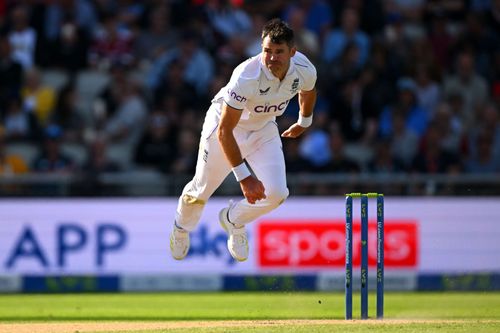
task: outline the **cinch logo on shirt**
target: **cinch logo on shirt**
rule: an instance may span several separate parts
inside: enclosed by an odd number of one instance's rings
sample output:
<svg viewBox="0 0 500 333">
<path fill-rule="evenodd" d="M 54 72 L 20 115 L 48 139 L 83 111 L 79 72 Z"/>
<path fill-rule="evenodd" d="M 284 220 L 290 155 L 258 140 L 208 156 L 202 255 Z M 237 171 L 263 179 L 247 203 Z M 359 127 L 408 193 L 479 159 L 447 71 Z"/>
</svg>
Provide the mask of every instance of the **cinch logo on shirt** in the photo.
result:
<svg viewBox="0 0 500 333">
<path fill-rule="evenodd" d="M 234 91 L 230 90 L 228 92 L 231 98 L 232 98 L 239 102 L 243 102 L 247 101 L 247 98 L 243 96 L 236 94 Z"/>
<path fill-rule="evenodd" d="M 281 111 L 285 109 L 289 102 L 289 100 L 285 100 L 287 101 L 280 103 L 282 104 L 274 105 L 267 105 L 269 104 L 263 105 L 259 105 L 254 108 L 254 110 L 256 113 L 260 113 L 264 112 L 265 113 Z"/>
</svg>

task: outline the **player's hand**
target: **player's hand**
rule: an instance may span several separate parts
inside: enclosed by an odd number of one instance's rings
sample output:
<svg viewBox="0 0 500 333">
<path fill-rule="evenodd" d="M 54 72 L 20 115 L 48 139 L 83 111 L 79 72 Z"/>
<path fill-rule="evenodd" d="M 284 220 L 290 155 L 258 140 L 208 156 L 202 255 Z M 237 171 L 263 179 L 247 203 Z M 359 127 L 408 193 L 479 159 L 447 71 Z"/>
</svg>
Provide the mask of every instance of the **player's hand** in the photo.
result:
<svg viewBox="0 0 500 333">
<path fill-rule="evenodd" d="M 265 199 L 266 197 L 265 193 L 265 189 L 261 181 L 260 181 L 253 176 L 250 176 L 240 181 L 240 184 L 243 194 L 248 202 L 251 204 L 255 204 L 259 200 Z"/>
<path fill-rule="evenodd" d="M 294 123 L 286 130 L 281 134 L 282 137 L 291 138 L 295 138 L 299 136 L 303 133 L 305 132 L 306 128 L 301 126 L 296 123 Z"/>
</svg>

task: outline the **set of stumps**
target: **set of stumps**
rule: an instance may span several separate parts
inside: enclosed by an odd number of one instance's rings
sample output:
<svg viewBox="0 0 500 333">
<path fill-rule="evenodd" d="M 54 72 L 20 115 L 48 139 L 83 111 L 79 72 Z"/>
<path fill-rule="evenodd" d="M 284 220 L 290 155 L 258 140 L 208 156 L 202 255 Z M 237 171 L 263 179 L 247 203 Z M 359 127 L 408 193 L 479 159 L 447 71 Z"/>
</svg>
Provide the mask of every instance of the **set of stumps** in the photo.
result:
<svg viewBox="0 0 500 333">
<path fill-rule="evenodd" d="M 383 194 L 375 193 L 351 193 L 346 195 L 346 225 L 345 246 L 346 252 L 345 259 L 345 319 L 353 319 L 352 311 L 353 305 L 352 301 L 353 283 L 353 265 L 352 261 L 353 257 L 353 199 L 360 199 L 361 229 L 361 284 L 360 288 L 361 300 L 361 319 L 368 319 L 368 205 L 369 199 L 376 199 L 377 209 L 377 250 L 376 269 L 377 273 L 376 278 L 376 290 L 377 294 L 376 305 L 376 315 L 378 319 L 382 319 L 384 315 L 384 198 Z"/>
</svg>

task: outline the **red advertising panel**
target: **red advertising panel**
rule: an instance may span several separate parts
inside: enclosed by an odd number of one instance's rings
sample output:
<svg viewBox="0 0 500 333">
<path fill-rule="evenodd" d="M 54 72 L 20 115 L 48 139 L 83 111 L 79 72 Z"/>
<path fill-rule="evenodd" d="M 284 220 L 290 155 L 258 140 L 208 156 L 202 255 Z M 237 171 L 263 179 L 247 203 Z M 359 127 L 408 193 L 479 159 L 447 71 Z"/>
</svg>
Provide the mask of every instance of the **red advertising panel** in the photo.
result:
<svg viewBox="0 0 500 333">
<path fill-rule="evenodd" d="M 303 267 L 341 267 L 345 265 L 345 223 L 341 220 L 309 220 L 297 221 L 267 220 L 261 222 L 258 226 L 257 236 L 258 240 L 258 266 L 268 268 Z M 385 268 L 413 268 L 417 266 L 419 249 L 417 222 L 410 220 L 385 220 Z M 376 266 L 376 247 L 376 221 L 370 221 L 369 228 L 369 265 Z M 359 221 L 355 221 L 353 229 L 353 265 L 360 265 L 360 226 Z"/>
</svg>

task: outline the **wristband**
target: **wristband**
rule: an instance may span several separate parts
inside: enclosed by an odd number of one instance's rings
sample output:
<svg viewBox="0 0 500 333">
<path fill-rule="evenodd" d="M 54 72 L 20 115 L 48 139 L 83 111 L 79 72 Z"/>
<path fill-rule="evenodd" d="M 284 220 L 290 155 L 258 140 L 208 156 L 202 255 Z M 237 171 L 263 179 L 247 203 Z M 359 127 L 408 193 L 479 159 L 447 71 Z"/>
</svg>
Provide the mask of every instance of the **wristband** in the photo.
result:
<svg viewBox="0 0 500 333">
<path fill-rule="evenodd" d="M 307 117 L 302 116 L 302 115 L 299 111 L 299 117 L 297 121 L 297 124 L 302 127 L 306 128 L 310 126 L 311 126 L 313 117 L 313 115 L 311 115 Z"/>
<path fill-rule="evenodd" d="M 239 182 L 244 179 L 251 175 L 251 173 L 247 166 L 246 166 L 245 162 L 242 162 L 241 164 L 237 166 L 232 168 L 232 171 L 235 176 L 236 180 Z"/>
</svg>

